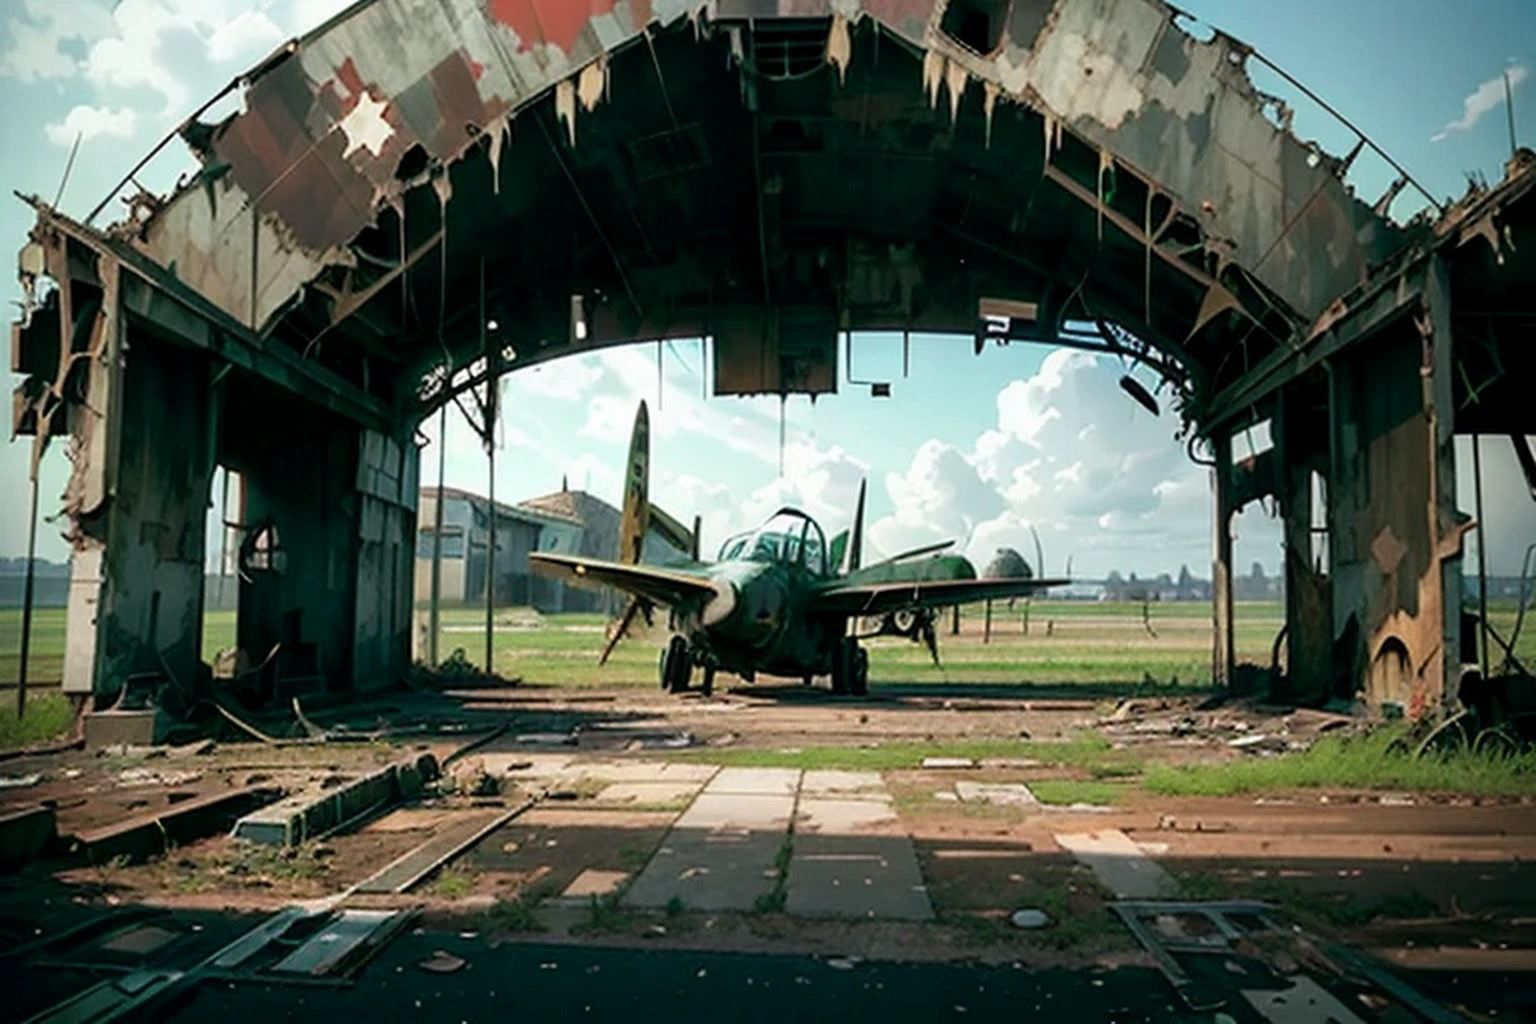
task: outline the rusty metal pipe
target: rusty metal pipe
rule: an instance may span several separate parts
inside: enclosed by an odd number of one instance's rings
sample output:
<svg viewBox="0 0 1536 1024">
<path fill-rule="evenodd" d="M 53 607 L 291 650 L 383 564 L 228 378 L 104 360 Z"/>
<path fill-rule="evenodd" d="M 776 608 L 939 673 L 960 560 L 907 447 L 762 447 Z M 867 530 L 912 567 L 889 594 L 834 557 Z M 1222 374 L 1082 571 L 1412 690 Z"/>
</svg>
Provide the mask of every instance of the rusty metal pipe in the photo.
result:
<svg viewBox="0 0 1536 1024">
<path fill-rule="evenodd" d="M 1488 536 L 1487 524 L 1484 518 L 1483 492 L 1480 453 L 1481 439 L 1479 434 L 1473 433 L 1472 438 L 1475 512 L 1478 526 L 1478 590 L 1480 631 L 1482 636 L 1479 652 L 1479 662 L 1484 680 L 1489 678 L 1487 587 L 1487 572 L 1486 551 Z"/>
</svg>

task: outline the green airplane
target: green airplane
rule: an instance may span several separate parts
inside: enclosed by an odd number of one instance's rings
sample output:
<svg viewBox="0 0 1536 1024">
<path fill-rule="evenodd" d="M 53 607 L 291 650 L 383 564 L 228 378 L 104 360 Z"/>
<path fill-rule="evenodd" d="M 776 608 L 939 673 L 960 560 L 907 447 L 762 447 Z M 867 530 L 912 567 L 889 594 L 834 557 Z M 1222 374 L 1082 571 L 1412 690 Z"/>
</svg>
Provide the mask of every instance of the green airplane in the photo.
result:
<svg viewBox="0 0 1536 1024">
<path fill-rule="evenodd" d="M 544 552 L 530 553 L 531 569 L 539 574 L 581 585 L 618 588 L 632 596 L 599 660 L 603 663 L 640 613 L 650 622 L 655 605 L 670 608 L 671 637 L 660 658 L 661 688 L 677 694 L 689 690 L 695 669 L 702 670 L 701 692 L 711 694 L 716 672 L 725 669 L 752 683 L 758 674 L 799 679 L 808 685 L 818 675 L 829 675 L 833 693 L 863 696 L 868 690 L 868 655 L 859 642 L 877 635 L 900 635 L 925 644 L 938 662 L 934 621 L 937 608 L 979 601 L 1023 597 L 1070 581 L 1034 577 L 1027 565 L 1022 576 L 978 580 L 974 566 L 963 556 L 938 554 L 954 542 L 927 546 L 860 568 L 865 487 L 861 484 L 851 528 L 829 541 L 813 518 L 796 508 L 783 507 L 755 530 L 727 538 L 713 563 L 699 559 L 697 523 L 688 538 L 693 557 L 662 565 L 641 564 L 641 551 L 653 513 L 671 535 L 680 527 L 648 501 L 648 412 L 642 400 L 637 413 L 627 462 L 618 559 L 613 561 Z"/>
</svg>

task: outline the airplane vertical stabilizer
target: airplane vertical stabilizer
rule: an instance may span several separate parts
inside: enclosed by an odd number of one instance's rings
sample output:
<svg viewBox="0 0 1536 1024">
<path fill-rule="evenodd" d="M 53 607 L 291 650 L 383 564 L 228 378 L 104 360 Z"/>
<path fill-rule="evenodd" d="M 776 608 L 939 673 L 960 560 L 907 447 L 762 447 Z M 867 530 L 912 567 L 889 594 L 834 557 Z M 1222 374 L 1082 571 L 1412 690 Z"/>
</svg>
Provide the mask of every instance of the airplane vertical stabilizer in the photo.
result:
<svg viewBox="0 0 1536 1024">
<path fill-rule="evenodd" d="M 843 563 L 840 569 L 841 574 L 846 575 L 860 568 L 862 555 L 862 539 L 867 481 L 861 480 L 853 518 L 844 553 Z"/>
<path fill-rule="evenodd" d="M 648 497 L 649 428 L 647 407 L 643 399 L 639 405 L 632 432 L 625 472 L 623 504 L 620 526 L 619 545 L 616 560 L 623 563 L 636 564 L 640 562 L 650 521 L 650 506 Z"/>
<path fill-rule="evenodd" d="M 640 563 L 650 523 L 650 505 L 648 496 L 649 427 L 647 406 L 643 400 L 639 404 L 633 428 L 625 471 L 623 504 L 616 561 L 629 564 Z M 650 622 L 650 605 L 638 597 L 629 600 L 617 621 L 610 624 L 607 639 L 599 659 L 599 665 L 605 664 L 618 642 L 627 636 L 637 614 L 643 613 Z"/>
</svg>

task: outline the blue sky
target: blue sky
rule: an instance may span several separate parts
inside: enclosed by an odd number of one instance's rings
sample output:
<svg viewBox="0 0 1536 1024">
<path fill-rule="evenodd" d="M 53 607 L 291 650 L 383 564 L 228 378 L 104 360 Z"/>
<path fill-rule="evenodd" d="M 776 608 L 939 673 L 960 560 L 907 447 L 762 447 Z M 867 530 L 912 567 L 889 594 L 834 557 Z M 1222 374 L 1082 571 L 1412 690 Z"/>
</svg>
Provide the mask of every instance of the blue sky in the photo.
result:
<svg viewBox="0 0 1536 1024">
<path fill-rule="evenodd" d="M 777 399 L 705 399 L 698 342 L 678 342 L 663 354 L 665 388 L 658 403 L 654 344 L 567 361 L 508 378 L 496 493 L 515 499 L 555 489 L 563 476 L 611 499 L 635 402 L 647 398 L 654 418 L 653 472 L 656 497 L 678 516 L 705 515 L 708 546 L 784 501 L 804 504 L 834 532 L 846 519 L 859 478 L 869 477 L 872 541 L 884 550 L 956 536 L 980 559 L 1005 542 L 1029 552 L 1028 525 L 1038 526 L 1052 572 L 1071 555 L 1076 574 L 1174 571 L 1184 562 L 1203 575 L 1210 561 L 1207 473 L 1185 460 L 1170 413 L 1155 419 L 1118 392 L 1119 364 L 1031 345 L 971 353 L 968 338 L 914 338 L 911 378 L 902 379 L 899 337 L 861 334 L 854 341 L 855 373 L 894 382 L 890 400 L 852 394 L 788 401 L 784 477 L 779 476 Z M 280 42 L 346 6 L 340 0 L 0 0 L 0 187 L 1 300 L 19 299 L 9 254 L 23 243 L 31 218 L 10 189 L 53 197 L 75 135 L 84 139 L 61 206 L 81 216 L 179 119 Z M 1536 5 L 1525 0 L 1487 0 L 1459 5 L 1417 0 L 1182 1 L 1180 7 L 1251 44 L 1338 107 L 1442 199 L 1462 194 L 1470 171 L 1497 182 L 1508 151 L 1501 74 L 1511 69 L 1520 138 L 1536 145 L 1536 92 L 1526 70 L 1536 66 Z M 1485 453 L 1490 549 L 1494 570 L 1514 572 L 1525 543 L 1536 539 L 1505 445 Z M 0 556 L 21 554 L 25 544 L 27 444 L 0 445 Z M 1257 85 L 1295 101 L 1295 131 L 1341 153 L 1353 142 L 1333 121 L 1266 72 L 1254 69 Z M 448 434 L 448 483 L 483 491 L 486 465 L 475 439 L 455 419 Z M 1238 561 L 1279 565 L 1278 529 L 1256 508 L 1238 521 Z M 177 142 L 142 175 L 146 185 L 166 189 L 190 163 Z M 1393 175 L 1379 159 L 1364 155 L 1351 175 L 1362 196 L 1374 200 Z M 55 444 L 42 476 L 45 513 L 62 489 L 68 466 Z M 40 554 L 57 559 L 67 554 L 55 525 L 39 530 Z M 1416 200 L 1405 193 L 1393 213 L 1409 215 Z M 432 480 L 436 459 L 425 450 L 423 480 Z"/>
</svg>

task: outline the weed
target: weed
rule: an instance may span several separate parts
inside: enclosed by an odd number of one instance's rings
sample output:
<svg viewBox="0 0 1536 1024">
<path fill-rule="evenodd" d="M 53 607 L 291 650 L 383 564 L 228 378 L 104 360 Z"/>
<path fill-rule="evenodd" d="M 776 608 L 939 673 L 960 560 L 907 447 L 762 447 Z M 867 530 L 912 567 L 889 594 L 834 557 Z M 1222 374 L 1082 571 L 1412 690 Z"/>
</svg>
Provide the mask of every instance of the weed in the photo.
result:
<svg viewBox="0 0 1536 1024">
<path fill-rule="evenodd" d="M 773 890 L 759 895 L 754 902 L 754 912 L 760 914 L 769 914 L 783 912 L 786 903 L 787 895 L 783 886 L 776 886 Z"/>
<path fill-rule="evenodd" d="M 619 867 L 626 872 L 634 873 L 642 870 L 649 862 L 654 852 L 654 847 L 629 845 L 620 848 L 616 856 Z"/>
<path fill-rule="evenodd" d="M 787 902 L 787 877 L 793 854 L 793 834 L 792 829 L 775 854 L 774 865 L 776 876 L 774 887 L 768 892 L 759 895 L 754 902 L 754 911 L 759 914 L 769 914 L 782 912 Z"/>
<path fill-rule="evenodd" d="M 470 894 L 473 890 L 474 884 L 473 876 L 451 869 L 444 869 L 438 874 L 431 887 L 434 894 L 445 899 L 459 899 Z"/>
<path fill-rule="evenodd" d="M 1182 767 L 1153 766 L 1144 777 L 1144 786 L 1155 794 L 1185 796 L 1228 796 L 1256 792 L 1310 788 L 1382 789 L 1506 796 L 1536 795 L 1536 750 L 1513 753 L 1498 750 L 1479 752 L 1463 749 L 1412 756 L 1412 745 L 1398 742 L 1408 735 L 1408 726 L 1393 724 L 1361 736 L 1339 738 L 1326 735 L 1306 751 L 1279 756 Z"/>
<path fill-rule="evenodd" d="M 589 899 L 588 919 L 572 928 L 573 934 L 611 934 L 633 930 L 636 920 L 635 916 L 620 906 L 621 893 L 613 892 L 600 896 L 593 894 Z"/>
<path fill-rule="evenodd" d="M 510 900 L 498 900 L 482 914 L 482 926 L 485 931 L 494 934 L 540 932 L 545 930 L 535 914 L 540 898 L 533 894 L 524 894 Z"/>
<path fill-rule="evenodd" d="M 1087 804 L 1104 805 L 1118 802 L 1122 788 L 1112 783 L 1053 779 L 1030 782 L 1030 789 L 1041 803 L 1053 805 Z"/>
<path fill-rule="evenodd" d="M 775 854 L 774 866 L 780 878 L 786 877 L 792 857 L 793 848 L 791 839 L 787 838 Z"/>
<path fill-rule="evenodd" d="M 680 897 L 674 895 L 669 899 L 664 908 L 665 915 L 670 918 L 675 918 L 685 912 L 686 906 Z"/>
</svg>

